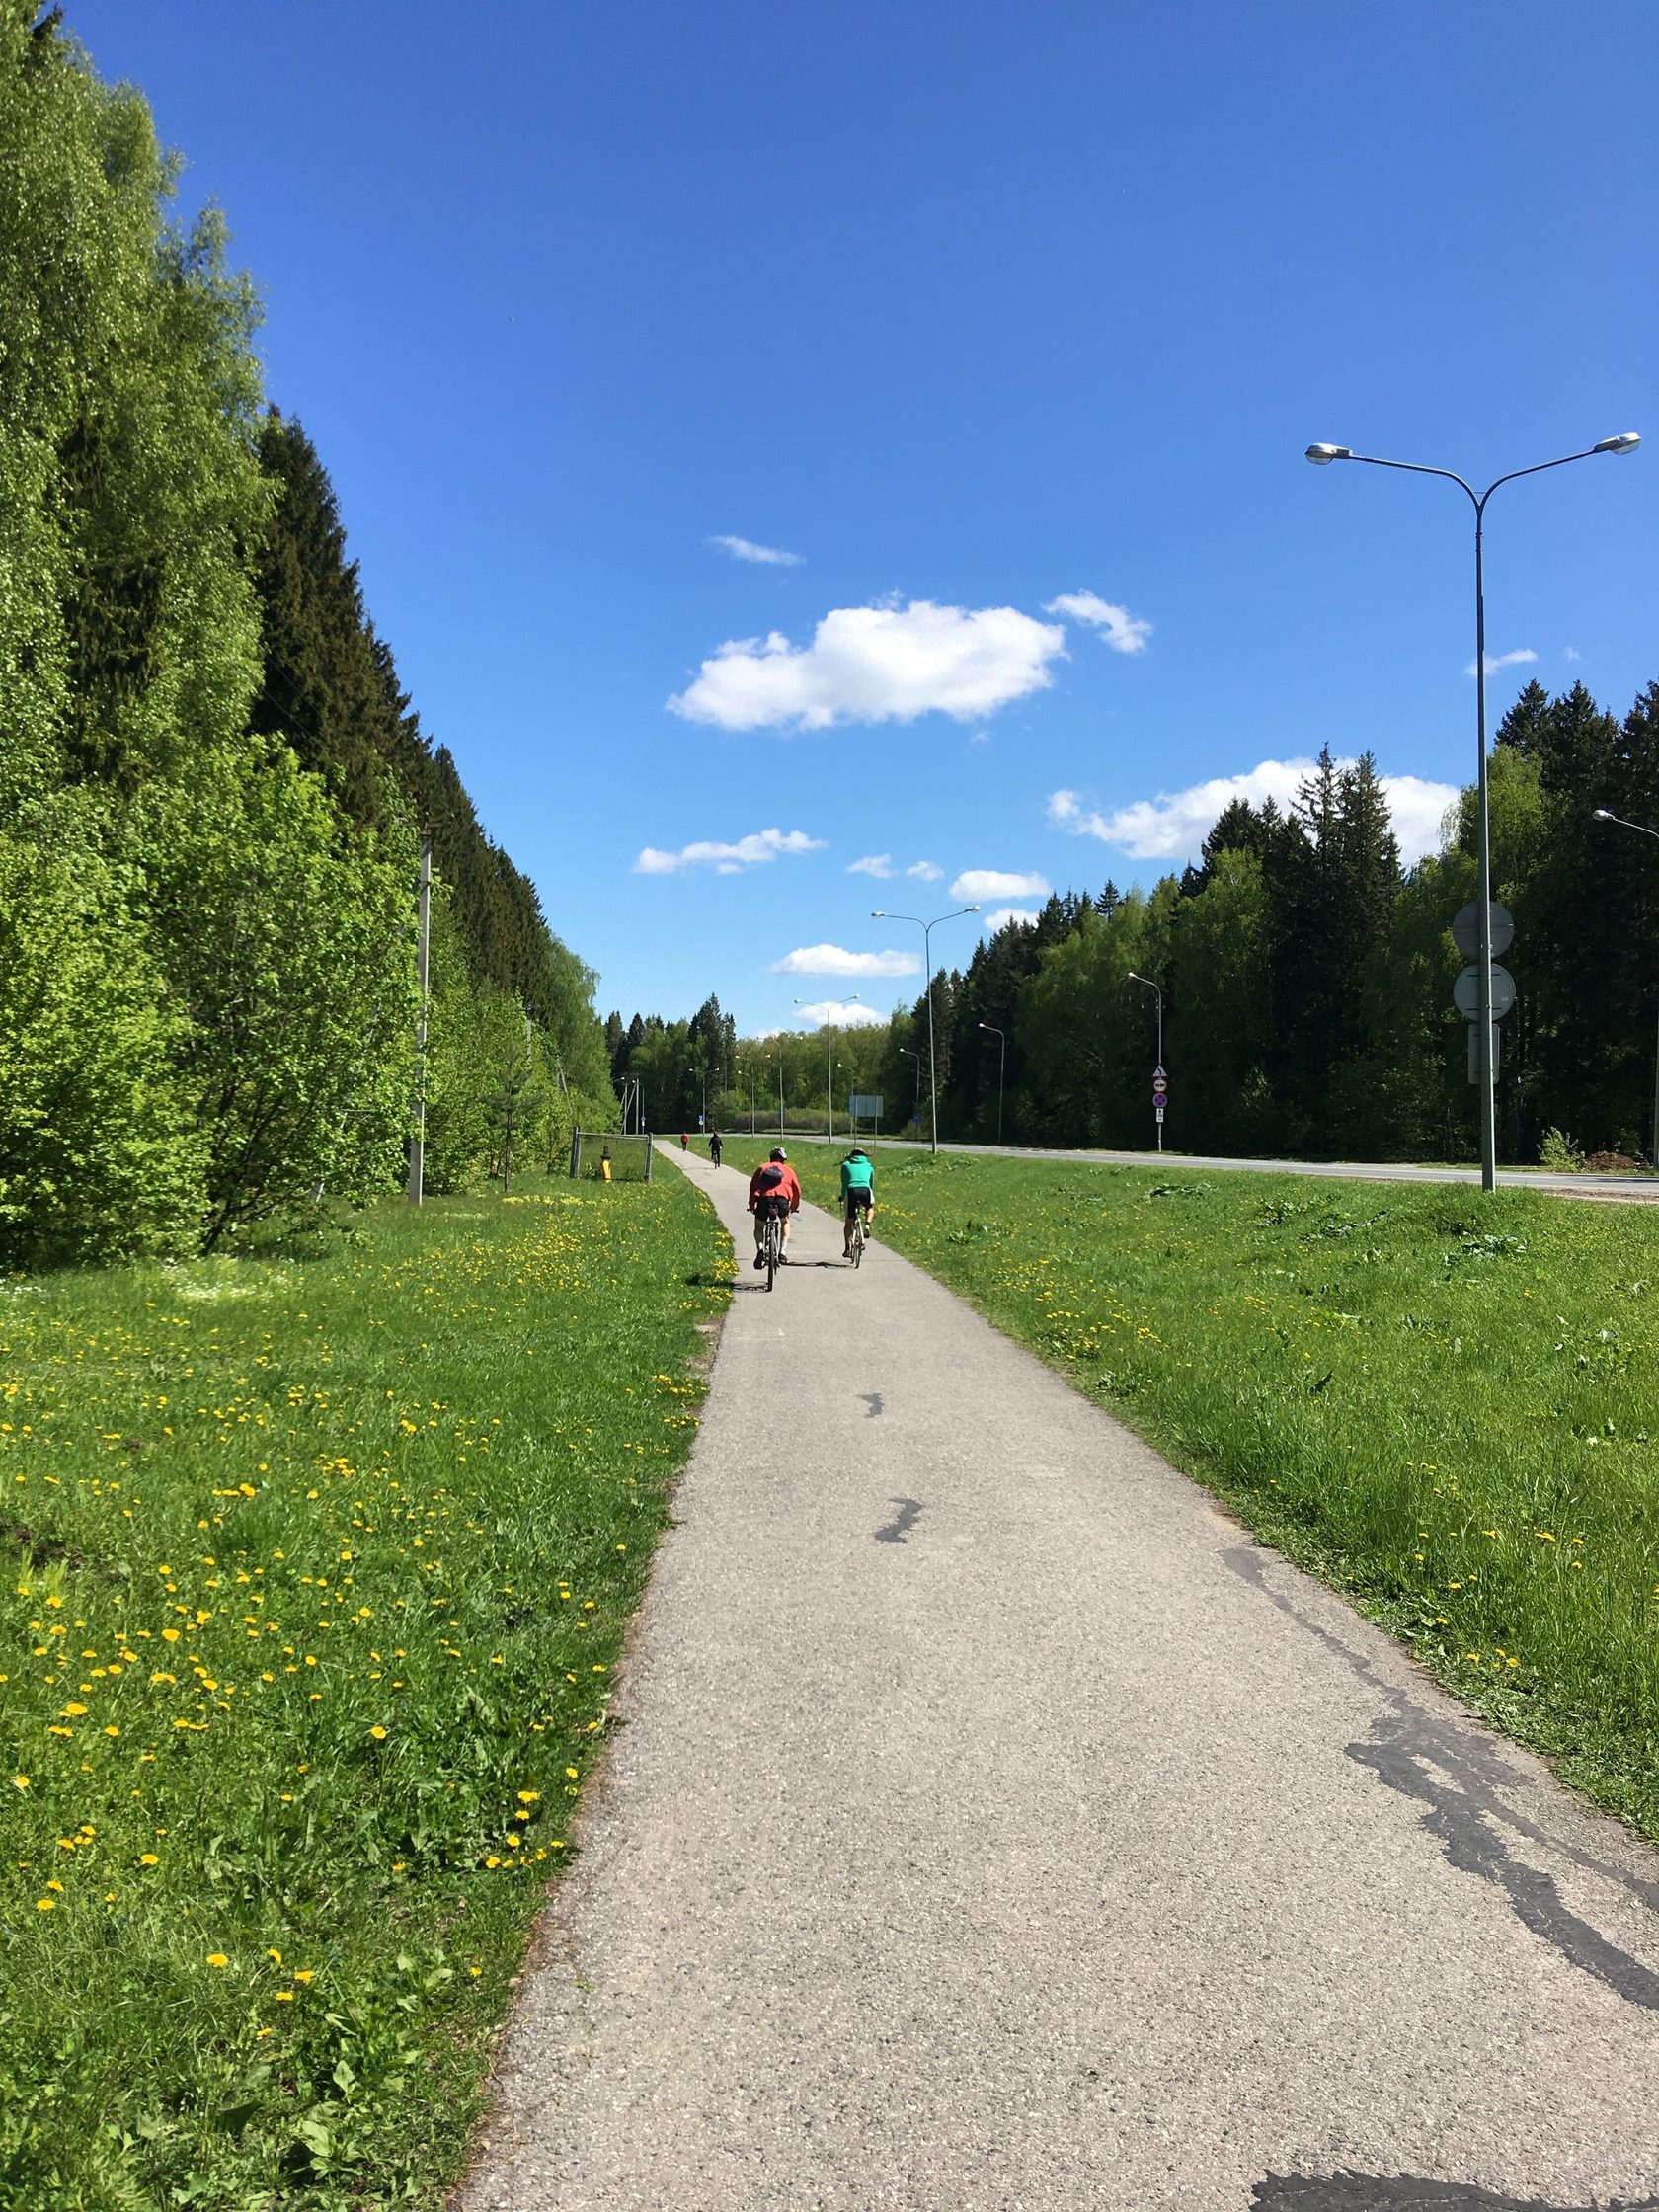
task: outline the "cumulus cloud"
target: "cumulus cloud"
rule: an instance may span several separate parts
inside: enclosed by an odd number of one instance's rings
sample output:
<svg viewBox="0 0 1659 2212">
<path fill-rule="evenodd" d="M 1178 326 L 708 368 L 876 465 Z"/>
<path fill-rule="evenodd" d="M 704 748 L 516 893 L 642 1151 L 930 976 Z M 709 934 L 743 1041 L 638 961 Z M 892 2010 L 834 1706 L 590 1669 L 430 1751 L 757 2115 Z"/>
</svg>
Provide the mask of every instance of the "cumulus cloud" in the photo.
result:
<svg viewBox="0 0 1659 2212">
<path fill-rule="evenodd" d="M 936 882 L 942 879 L 944 871 L 935 864 L 928 861 L 919 861 L 907 868 L 905 872 L 908 878 L 928 883 Z"/>
<path fill-rule="evenodd" d="M 1133 616 L 1125 607 L 1105 601 L 1092 592 L 1080 591 L 1061 595 L 1046 605 L 1044 611 L 1065 616 L 1096 630 L 1105 644 L 1113 651 L 1131 655 L 1144 651 L 1153 626 L 1149 620 Z"/>
<path fill-rule="evenodd" d="M 865 1026 L 885 1026 L 891 1017 L 861 1003 L 828 1000 L 802 1005 L 798 1010 L 797 1019 L 812 1026 L 831 1025 L 843 1029 Z"/>
<path fill-rule="evenodd" d="M 1052 794 L 1047 807 L 1050 822 L 1073 834 L 1093 836 L 1140 859 L 1189 859 L 1197 855 L 1220 815 L 1231 802 L 1242 799 L 1258 809 L 1270 798 L 1285 812 L 1315 765 L 1311 759 L 1266 760 L 1243 774 L 1209 779 L 1176 793 L 1164 793 L 1107 813 L 1086 808 L 1076 792 L 1063 789 Z M 1441 820 L 1459 797 L 1458 787 L 1406 775 L 1380 777 L 1403 862 L 1408 864 L 1439 847 Z M 1338 769 L 1353 766 L 1353 761 L 1337 761 Z"/>
<path fill-rule="evenodd" d="M 1034 925 L 1038 918 L 1037 911 L 1014 907 L 1002 907 L 991 910 L 984 915 L 982 927 L 988 934 L 994 935 L 1009 923 L 1016 923 L 1025 926 Z"/>
<path fill-rule="evenodd" d="M 723 644 L 668 707 L 688 720 L 732 730 L 778 728 L 821 729 L 847 722 L 908 721 L 936 710 L 960 721 L 974 720 L 1053 684 L 1050 663 L 1064 654 L 1065 630 L 1005 606 L 973 610 L 918 600 L 904 604 L 833 609 L 820 621 L 810 646 L 796 647 L 781 633 Z"/>
<path fill-rule="evenodd" d="M 771 973 L 841 977 L 893 978 L 919 973 L 920 961 L 914 954 L 897 950 L 859 953 L 827 943 L 794 950 L 771 966 Z"/>
<path fill-rule="evenodd" d="M 1484 663 L 1486 673 L 1490 675 L 1510 667 L 1536 663 L 1539 657 L 1536 651 L 1529 649 L 1521 649 L 1497 656 L 1486 654 Z M 1466 667 L 1464 672 L 1471 677 L 1476 673 L 1476 665 L 1472 660 Z"/>
<path fill-rule="evenodd" d="M 750 866 L 770 861 L 782 855 L 795 855 L 825 848 L 826 841 L 812 838 L 797 830 L 786 833 L 775 828 L 744 836 L 735 842 L 701 841 L 690 843 L 675 853 L 649 847 L 642 849 L 634 865 L 634 872 L 652 875 L 670 875 L 691 866 L 711 865 L 717 874 L 735 874 Z"/>
<path fill-rule="evenodd" d="M 749 563 L 785 567 L 802 565 L 805 556 L 752 542 L 739 535 L 718 534 L 710 537 L 709 543 L 724 550 L 734 558 Z"/>
<path fill-rule="evenodd" d="M 885 854 L 866 856 L 856 860 L 848 865 L 846 872 L 858 873 L 881 880 L 891 878 L 894 873 L 891 855 Z"/>
<path fill-rule="evenodd" d="M 950 896 L 965 901 L 1007 900 L 1031 897 L 1047 897 L 1053 888 L 1041 874 L 986 870 L 968 870 L 959 875 L 950 886 Z"/>
<path fill-rule="evenodd" d="M 1579 662 L 1583 658 L 1576 648 L 1569 646 L 1563 649 L 1564 658 L 1570 662 Z"/>
</svg>

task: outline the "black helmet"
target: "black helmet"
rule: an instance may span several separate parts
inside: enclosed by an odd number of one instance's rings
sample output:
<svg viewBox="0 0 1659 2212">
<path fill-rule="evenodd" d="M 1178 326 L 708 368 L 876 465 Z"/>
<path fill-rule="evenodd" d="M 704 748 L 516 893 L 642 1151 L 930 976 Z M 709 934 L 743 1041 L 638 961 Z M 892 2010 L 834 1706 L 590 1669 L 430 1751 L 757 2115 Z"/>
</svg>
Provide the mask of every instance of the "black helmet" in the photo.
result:
<svg viewBox="0 0 1659 2212">
<path fill-rule="evenodd" d="M 772 1148 L 769 1156 L 770 1162 L 785 1162 L 787 1157 L 784 1149 L 781 1146 Z"/>
</svg>

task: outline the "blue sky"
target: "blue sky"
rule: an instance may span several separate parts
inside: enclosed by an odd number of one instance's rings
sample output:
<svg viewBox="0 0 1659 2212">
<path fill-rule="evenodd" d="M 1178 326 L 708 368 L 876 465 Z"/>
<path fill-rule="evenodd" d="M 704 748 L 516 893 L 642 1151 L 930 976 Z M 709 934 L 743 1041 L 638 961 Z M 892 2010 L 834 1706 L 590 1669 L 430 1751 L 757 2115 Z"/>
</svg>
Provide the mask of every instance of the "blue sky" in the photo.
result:
<svg viewBox="0 0 1659 2212">
<path fill-rule="evenodd" d="M 187 162 L 185 202 L 216 198 L 266 297 L 269 391 L 309 428 L 334 477 L 369 602 L 433 737 L 451 746 L 488 828 L 536 880 L 552 924 L 599 971 L 598 1006 L 687 1013 L 713 989 L 747 1030 L 794 1022 L 793 1000 L 896 1002 L 920 933 L 868 918 L 874 906 L 932 916 L 979 894 L 988 914 L 1063 888 L 1150 882 L 1200 841 L 1231 778 L 1278 790 L 1320 745 L 1378 755 L 1409 848 L 1431 837 L 1440 789 L 1474 772 L 1470 516 L 1455 487 L 1301 458 L 1316 438 L 1490 477 L 1654 422 L 1659 187 L 1650 131 L 1659 13 L 1651 4 L 1397 0 L 1375 6 L 855 0 L 444 6 L 418 0 L 68 0 L 67 16 L 104 75 L 136 81 Z M 1488 512 L 1488 649 L 1494 716 L 1527 678 L 1587 685 L 1620 712 L 1659 670 L 1659 447 L 1505 488 Z M 938 932 L 934 952 L 966 958 L 974 920 Z"/>
</svg>

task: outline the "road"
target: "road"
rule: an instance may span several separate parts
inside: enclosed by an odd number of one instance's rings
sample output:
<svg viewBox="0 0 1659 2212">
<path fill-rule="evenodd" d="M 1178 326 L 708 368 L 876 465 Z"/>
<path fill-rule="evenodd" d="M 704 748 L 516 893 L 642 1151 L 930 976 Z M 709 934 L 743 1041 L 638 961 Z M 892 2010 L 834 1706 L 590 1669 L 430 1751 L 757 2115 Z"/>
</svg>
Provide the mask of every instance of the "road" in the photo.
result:
<svg viewBox="0 0 1659 2212">
<path fill-rule="evenodd" d="M 1255 1544 L 1196 1485 L 918 1271 L 878 1245 L 857 1275 L 841 1266 L 838 1224 L 808 1208 L 773 1295 L 750 1270 L 742 1179 L 673 1152 L 739 1239 L 741 1270 L 701 1430 L 615 1697 L 622 1727 L 578 1827 L 583 1856 L 551 1905 L 499 2059 L 496 2102 L 461 2212 L 1417 2212 L 1659 2203 L 1659 1856 L 1559 1789 L 1540 1763 L 1482 1728 L 1336 1597 Z"/>
<path fill-rule="evenodd" d="M 938 1151 L 1003 1158 L 1092 1162 L 1213 1171 L 1308 1175 L 1333 1179 L 1480 1184 L 1479 1167 L 1400 1162 L 1340 1162 L 1199 1155 L 1187 1153 L 941 1143 Z M 1627 1173 L 1593 1172 L 1573 1173 L 1499 1168 L 1496 1179 L 1499 1188 L 1540 1190 L 1568 1195 L 1659 1204 L 1659 1176 L 1649 1172 Z M 871 1138 L 866 1131 L 863 1141 L 880 1149 L 928 1150 L 926 1139 Z M 784 1142 L 790 1145 L 830 1143 L 827 1136 L 791 1131 Z M 764 1139 L 769 1133 L 759 1127 L 754 1134 Z M 848 1142 L 843 1134 L 832 1141 L 837 1144 Z"/>
</svg>

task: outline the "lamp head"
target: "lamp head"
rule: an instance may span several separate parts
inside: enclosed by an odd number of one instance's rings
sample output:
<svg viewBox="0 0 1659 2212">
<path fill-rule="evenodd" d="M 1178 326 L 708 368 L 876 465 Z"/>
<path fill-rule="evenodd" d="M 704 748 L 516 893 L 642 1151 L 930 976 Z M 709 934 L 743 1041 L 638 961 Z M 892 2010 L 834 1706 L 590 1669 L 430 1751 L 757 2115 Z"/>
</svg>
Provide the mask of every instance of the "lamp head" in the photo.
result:
<svg viewBox="0 0 1659 2212">
<path fill-rule="evenodd" d="M 981 910 L 980 903 L 974 903 L 964 909 L 965 912 L 977 912 Z"/>
<path fill-rule="evenodd" d="M 886 918 L 886 912 L 882 909 L 874 909 L 871 914 L 871 918 Z"/>
<path fill-rule="evenodd" d="M 1616 819 L 1608 809 L 1598 808 L 1593 811 L 1593 819 L 1612 821 Z"/>
<path fill-rule="evenodd" d="M 1639 434 L 1627 432 L 1599 441 L 1591 449 L 1593 453 L 1630 453 L 1637 449 L 1641 441 Z"/>
<path fill-rule="evenodd" d="M 1314 465 L 1325 466 L 1334 461 L 1353 457 L 1350 448 L 1328 443 L 1314 443 L 1305 448 L 1305 458 Z"/>
</svg>

